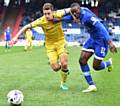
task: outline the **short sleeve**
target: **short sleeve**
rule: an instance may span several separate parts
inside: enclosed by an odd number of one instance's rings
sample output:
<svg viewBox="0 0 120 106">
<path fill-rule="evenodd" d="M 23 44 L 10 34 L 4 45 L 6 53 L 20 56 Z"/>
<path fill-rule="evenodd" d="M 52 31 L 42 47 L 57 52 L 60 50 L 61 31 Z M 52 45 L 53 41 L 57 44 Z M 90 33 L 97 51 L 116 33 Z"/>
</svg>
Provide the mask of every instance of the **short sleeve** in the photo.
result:
<svg viewBox="0 0 120 106">
<path fill-rule="evenodd" d="M 62 18 L 66 13 L 65 14 L 65 9 L 61 9 L 63 10 L 57 10 L 55 13 L 56 16 L 60 18 Z"/>
</svg>

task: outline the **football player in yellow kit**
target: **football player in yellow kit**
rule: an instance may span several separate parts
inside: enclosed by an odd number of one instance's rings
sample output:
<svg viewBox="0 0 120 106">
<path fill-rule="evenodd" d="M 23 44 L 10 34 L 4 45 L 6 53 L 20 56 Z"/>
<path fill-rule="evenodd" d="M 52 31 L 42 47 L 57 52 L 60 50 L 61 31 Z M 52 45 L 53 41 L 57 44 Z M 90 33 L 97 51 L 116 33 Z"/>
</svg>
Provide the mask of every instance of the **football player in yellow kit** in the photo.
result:
<svg viewBox="0 0 120 106">
<path fill-rule="evenodd" d="M 28 28 L 25 33 L 26 44 L 24 48 L 25 51 L 29 50 L 27 49 L 32 50 L 33 45 L 32 42 L 32 32 L 30 28 Z"/>
<path fill-rule="evenodd" d="M 56 72 L 60 70 L 61 70 L 61 81 L 60 88 L 64 90 L 68 90 L 68 86 L 67 88 L 65 81 L 66 82 L 69 71 L 68 68 L 68 53 L 65 47 L 66 43 L 64 35 L 62 28 L 62 23 L 61 21 L 57 21 L 57 19 L 60 20 L 62 20 L 62 17 L 69 13 L 70 13 L 70 8 L 68 8 L 61 10 L 54 11 L 54 8 L 52 4 L 50 3 L 45 3 L 43 7 L 43 13 L 44 15 L 36 20 L 27 25 L 24 26 L 16 35 L 12 40 L 11 42 L 14 43 L 21 34 L 29 28 L 33 28 L 38 26 L 42 28 L 44 32 L 45 36 L 45 46 L 47 51 L 47 55 L 49 59 L 50 64 L 53 70 Z"/>
</svg>

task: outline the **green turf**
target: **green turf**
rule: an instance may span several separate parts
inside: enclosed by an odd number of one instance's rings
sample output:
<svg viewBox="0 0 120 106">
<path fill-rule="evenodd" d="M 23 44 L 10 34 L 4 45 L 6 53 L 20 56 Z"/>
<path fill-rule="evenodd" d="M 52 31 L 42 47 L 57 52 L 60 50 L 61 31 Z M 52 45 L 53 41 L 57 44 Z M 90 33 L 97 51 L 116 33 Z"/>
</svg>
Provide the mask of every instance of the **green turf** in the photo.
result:
<svg viewBox="0 0 120 106">
<path fill-rule="evenodd" d="M 9 91 L 13 89 L 18 89 L 22 91 L 23 92 L 25 97 L 24 102 L 22 106 L 119 106 L 120 104 L 120 65 L 119 61 L 120 57 L 120 49 L 118 49 L 118 54 L 113 55 L 114 71 L 110 73 L 106 71 L 108 70 L 104 70 L 104 72 L 94 72 L 91 66 L 91 72 L 96 85 L 98 89 L 98 91 L 93 93 L 89 93 L 85 94 L 81 92 L 84 89 L 88 86 L 79 68 L 78 60 L 80 53 L 80 49 L 82 49 L 78 47 L 74 47 L 68 48 L 69 54 L 69 63 L 70 73 L 68 81 L 68 85 L 70 89 L 67 91 L 63 91 L 59 89 L 59 85 L 60 83 L 59 76 L 60 78 L 59 72 L 57 73 L 53 72 L 48 63 L 48 58 L 47 60 L 46 52 L 44 47 L 37 47 L 32 49 L 34 50 L 30 51 L 24 52 L 22 47 L 13 47 L 10 52 L 5 52 L 5 49 L 2 47 L 0 47 L 0 106 L 9 106 L 6 100 L 6 96 Z M 90 65 L 92 62 L 92 58 L 89 62 Z M 108 57 L 112 56 L 110 53 Z"/>
</svg>

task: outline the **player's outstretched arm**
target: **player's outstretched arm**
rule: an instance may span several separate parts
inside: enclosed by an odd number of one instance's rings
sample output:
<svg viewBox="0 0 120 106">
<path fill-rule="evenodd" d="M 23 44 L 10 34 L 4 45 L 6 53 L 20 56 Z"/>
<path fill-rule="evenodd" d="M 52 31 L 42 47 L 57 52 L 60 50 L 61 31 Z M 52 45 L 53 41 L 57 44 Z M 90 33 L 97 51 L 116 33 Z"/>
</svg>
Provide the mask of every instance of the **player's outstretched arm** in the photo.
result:
<svg viewBox="0 0 120 106">
<path fill-rule="evenodd" d="M 19 36 L 23 33 L 29 28 L 31 28 L 31 26 L 32 25 L 28 24 L 24 26 L 16 35 L 11 41 L 12 41 L 12 43 L 16 42 Z"/>
<path fill-rule="evenodd" d="M 108 42 L 109 48 L 112 53 L 117 53 L 117 49 L 113 43 L 112 40 L 109 40 Z"/>
</svg>

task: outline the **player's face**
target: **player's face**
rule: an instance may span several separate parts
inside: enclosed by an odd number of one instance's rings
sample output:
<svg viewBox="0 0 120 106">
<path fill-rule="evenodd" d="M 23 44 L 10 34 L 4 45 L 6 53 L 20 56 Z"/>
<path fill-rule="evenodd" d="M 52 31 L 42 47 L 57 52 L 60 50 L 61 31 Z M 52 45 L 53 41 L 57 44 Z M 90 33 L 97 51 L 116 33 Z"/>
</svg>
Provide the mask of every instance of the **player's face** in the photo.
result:
<svg viewBox="0 0 120 106">
<path fill-rule="evenodd" d="M 72 14 L 78 19 L 80 15 L 80 8 L 76 6 L 74 7 L 72 7 L 71 10 Z"/>
<path fill-rule="evenodd" d="M 27 31 L 30 31 L 30 29 L 27 29 Z"/>
<path fill-rule="evenodd" d="M 46 20 L 50 20 L 49 21 L 53 19 L 53 11 L 49 9 L 50 10 L 43 10 L 44 16 L 48 19 Z"/>
</svg>

